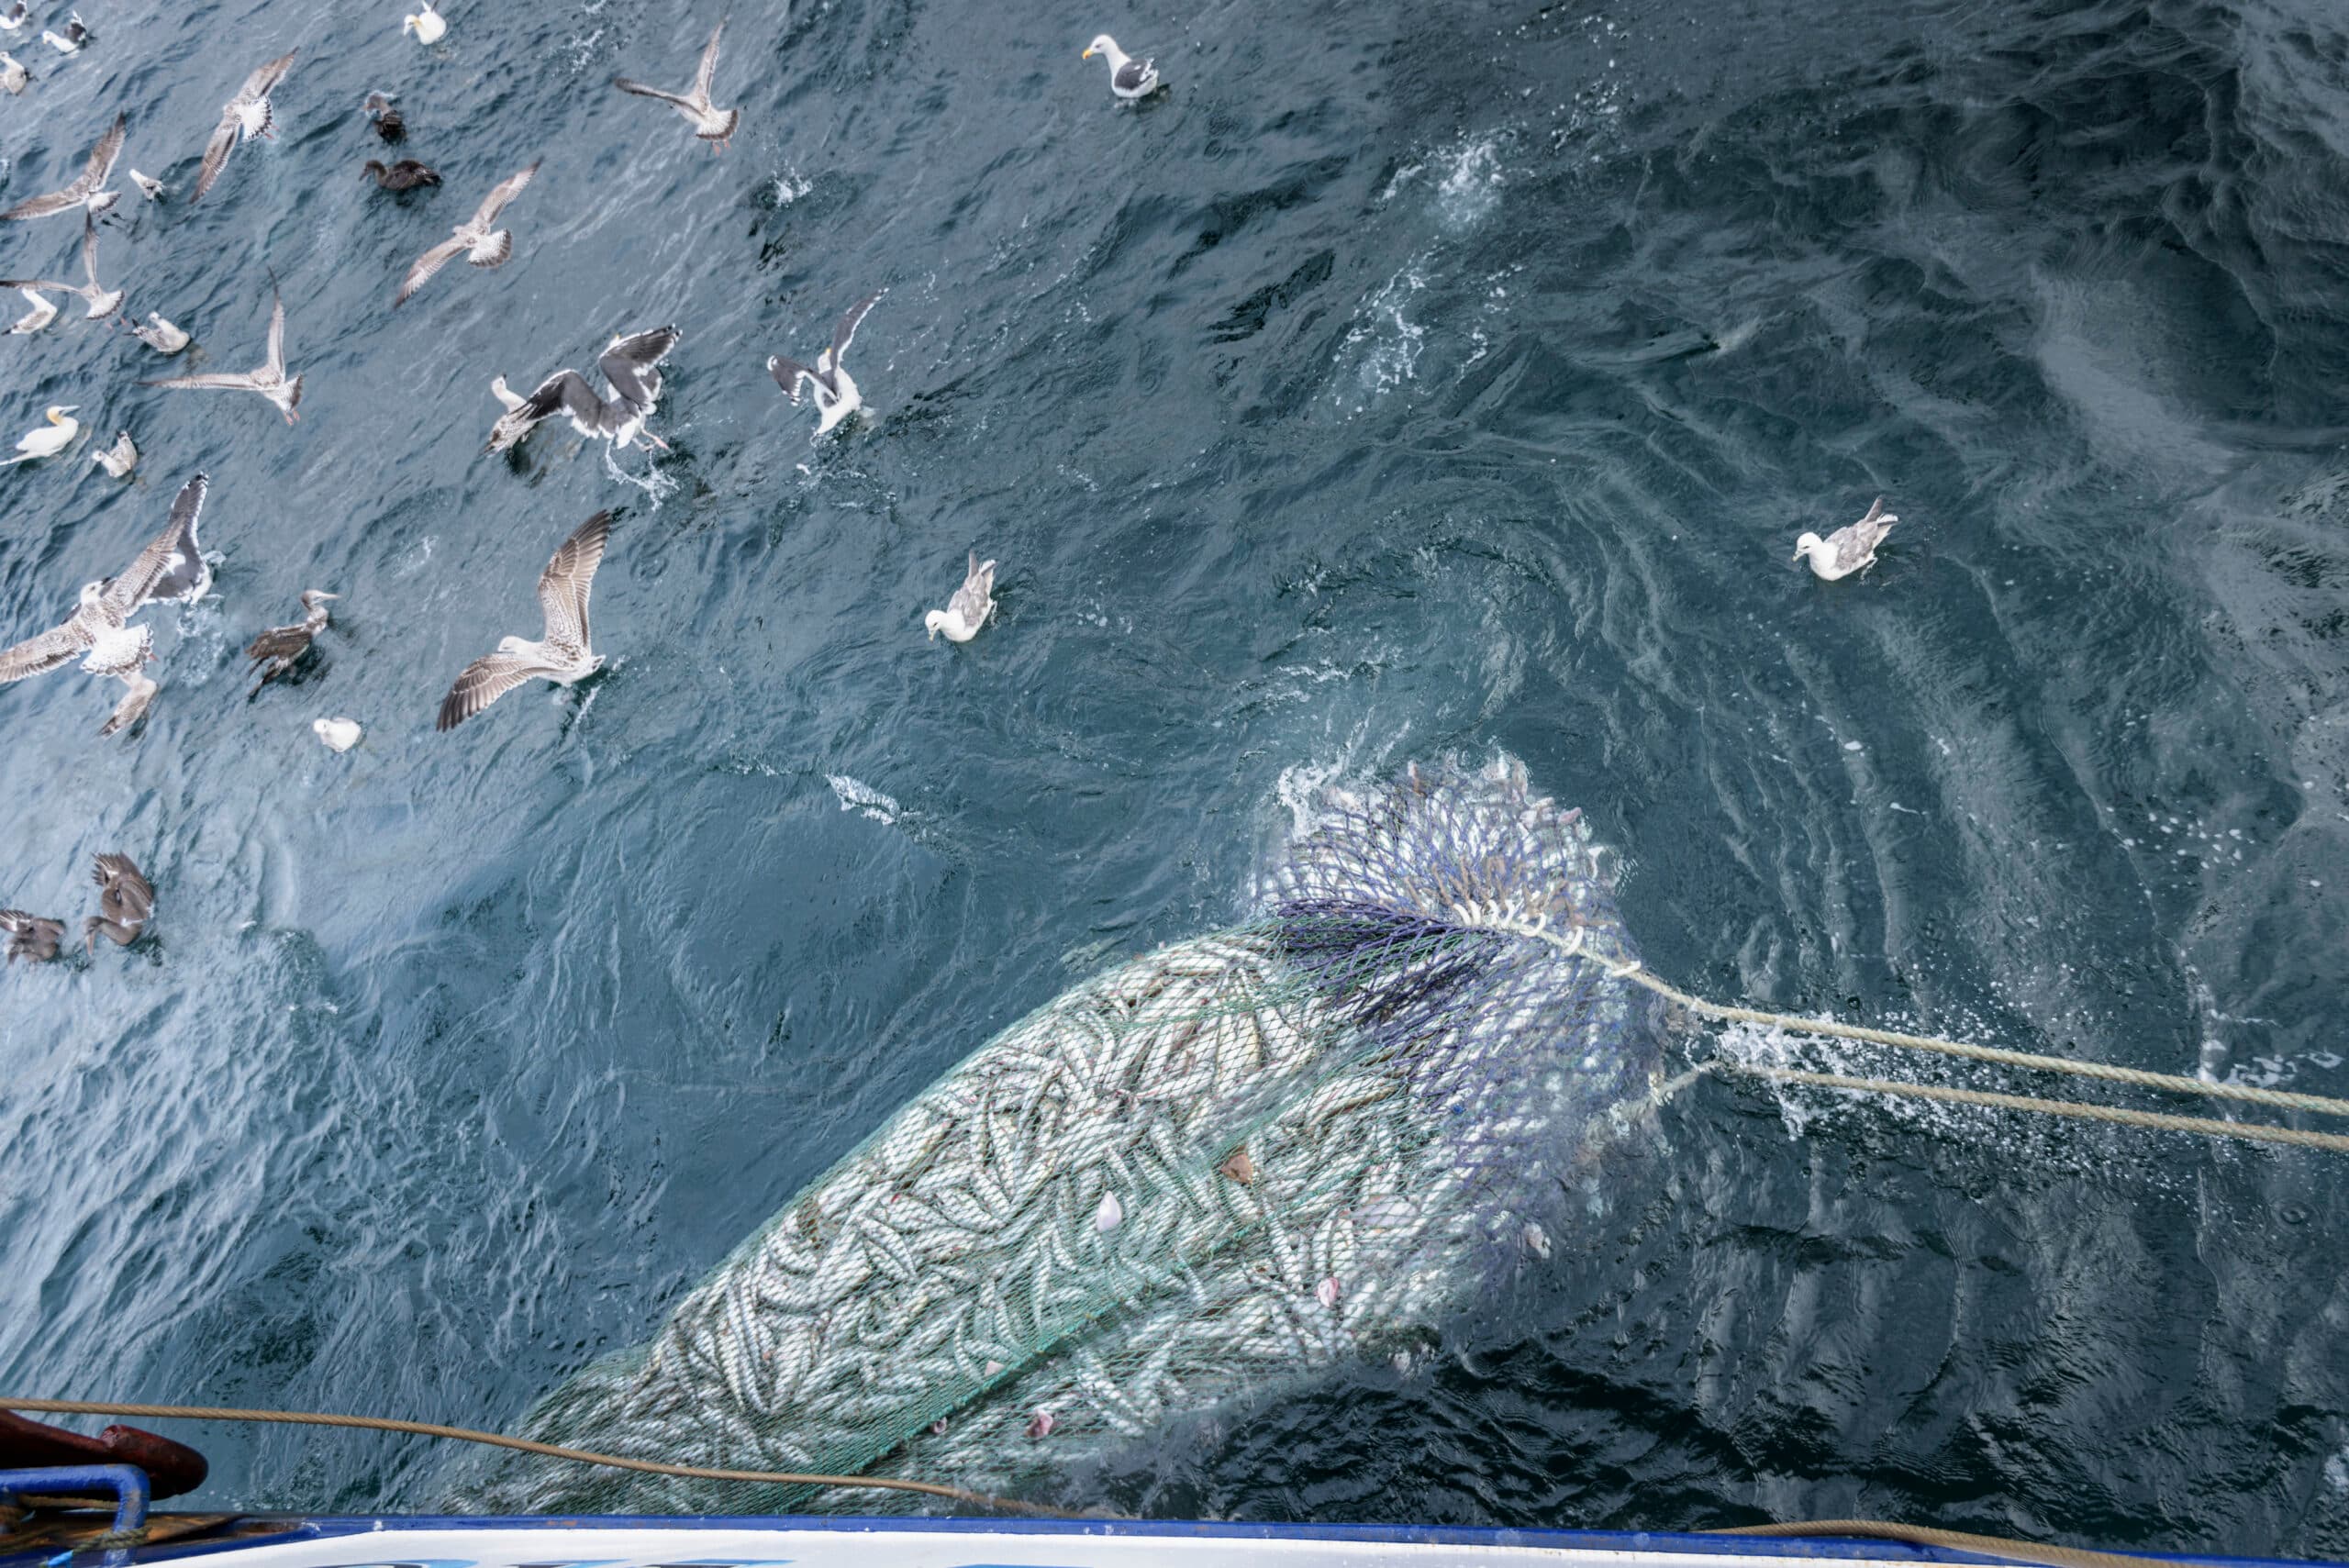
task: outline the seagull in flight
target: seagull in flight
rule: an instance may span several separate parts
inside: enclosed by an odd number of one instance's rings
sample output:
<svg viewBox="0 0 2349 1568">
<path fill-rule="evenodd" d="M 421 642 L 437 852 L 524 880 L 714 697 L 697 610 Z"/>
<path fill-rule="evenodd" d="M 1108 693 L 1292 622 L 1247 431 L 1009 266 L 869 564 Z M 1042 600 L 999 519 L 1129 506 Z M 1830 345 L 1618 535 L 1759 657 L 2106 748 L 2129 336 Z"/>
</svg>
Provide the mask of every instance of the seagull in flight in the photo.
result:
<svg viewBox="0 0 2349 1568">
<path fill-rule="evenodd" d="M 501 265 L 511 256 L 513 239 L 510 229 L 492 229 L 498 214 L 527 187 L 540 165 L 538 161 L 495 187 L 470 218 L 455 228 L 451 238 L 430 248 L 412 264 L 395 298 L 395 306 L 403 303 L 461 251 L 475 268 L 492 268 Z"/>
<path fill-rule="evenodd" d="M 274 139 L 270 95 L 292 67 L 297 51 L 290 51 L 255 70 L 223 109 L 221 117 L 204 150 L 197 183 L 189 203 L 200 201 L 218 178 L 235 147 L 253 138 Z"/>
<path fill-rule="evenodd" d="M 172 389 L 243 390 L 259 394 L 279 409 L 289 425 L 299 420 L 296 408 L 302 394 L 303 377 L 297 374 L 289 379 L 285 374 L 284 342 L 285 317 L 281 297 L 273 296 L 273 309 L 268 336 L 266 362 L 250 372 L 240 373 L 203 373 L 173 378 L 140 382 L 141 385 Z"/>
<path fill-rule="evenodd" d="M 841 361 L 862 320 L 886 290 L 874 292 L 845 313 L 836 326 L 830 345 L 821 351 L 813 369 L 782 356 L 772 356 L 766 363 L 770 373 L 795 406 L 799 405 L 803 384 L 812 392 L 819 413 L 818 437 L 829 432 L 842 420 L 863 406 L 859 390 Z"/>
<path fill-rule="evenodd" d="M 568 367 L 549 376 L 527 397 L 513 394 L 501 375 L 494 379 L 491 390 L 507 410 L 495 425 L 484 451 L 497 452 L 513 447 L 541 421 L 560 412 L 584 435 L 608 439 L 618 448 L 628 448 L 639 437 L 666 450 L 667 443 L 642 428 L 655 408 L 662 384 L 659 365 L 680 339 L 676 327 L 667 327 L 613 339 L 598 360 L 598 370 L 615 395 L 608 400 L 597 395 L 585 378 Z"/>
<path fill-rule="evenodd" d="M 165 528 L 143 549 L 121 575 L 83 584 L 75 611 L 60 626 L 0 651 L 0 685 L 54 670 L 79 658 L 85 673 L 121 680 L 130 688 L 99 733 L 109 737 L 142 717 L 159 687 L 140 672 L 152 656 L 150 630 L 144 625 L 129 625 L 129 617 L 158 599 L 192 597 L 185 557 L 194 543 L 195 515 L 200 511 L 208 481 L 199 473 L 181 491 Z M 203 583 L 209 584 L 210 572 L 197 558 Z"/>
<path fill-rule="evenodd" d="M 540 677 L 568 687 L 599 669 L 605 661 L 592 651 L 589 628 L 589 599 L 593 580 L 605 550 L 613 515 L 607 510 L 596 514 L 565 539 L 540 575 L 537 591 L 546 627 L 538 642 L 509 635 L 499 641 L 497 651 L 473 661 L 457 679 L 440 706 L 436 728 L 445 732 L 485 708 L 505 694 Z"/>
<path fill-rule="evenodd" d="M 84 207 L 94 217 L 112 209 L 121 193 L 104 188 L 124 145 L 128 117 L 120 114 L 90 152 L 81 175 L 58 191 L 31 197 L 0 212 L 0 220 L 28 220 Z"/>
<path fill-rule="evenodd" d="M 80 284 L 61 282 L 23 279 L 0 280 L 0 289 L 14 288 L 22 291 L 49 291 L 70 295 L 84 300 L 87 319 L 101 319 L 117 311 L 128 293 L 123 289 L 106 290 L 99 284 L 96 261 L 96 231 L 95 221 L 85 217 L 85 230 L 80 251 L 86 283 Z"/>
<path fill-rule="evenodd" d="M 714 153 L 725 150 L 741 118 L 739 108 L 720 110 L 714 106 L 711 95 L 725 23 L 723 19 L 712 32 L 701 58 L 693 87 L 684 95 L 674 94 L 624 78 L 615 77 L 613 86 L 626 93 L 655 99 L 674 106 L 694 128 L 696 136 L 710 145 Z"/>
</svg>

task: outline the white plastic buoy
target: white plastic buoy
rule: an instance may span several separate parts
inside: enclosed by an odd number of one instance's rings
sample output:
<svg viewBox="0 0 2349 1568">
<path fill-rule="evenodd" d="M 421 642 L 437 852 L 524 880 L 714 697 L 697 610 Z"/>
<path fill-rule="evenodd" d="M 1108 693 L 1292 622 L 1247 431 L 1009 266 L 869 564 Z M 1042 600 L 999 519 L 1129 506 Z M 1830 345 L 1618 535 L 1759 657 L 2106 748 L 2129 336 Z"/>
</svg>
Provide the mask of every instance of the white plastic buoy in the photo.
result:
<svg viewBox="0 0 2349 1568">
<path fill-rule="evenodd" d="M 1123 1216 L 1122 1208 L 1114 1193 L 1105 1193 L 1097 1208 L 1095 1218 L 1095 1225 L 1097 1232 L 1105 1234 L 1113 1229 L 1121 1223 Z"/>
<path fill-rule="evenodd" d="M 313 721 L 313 729 L 324 744 L 338 753 L 349 751 L 361 740 L 363 732 L 362 727 L 355 721 L 346 717 L 320 718 Z"/>
</svg>

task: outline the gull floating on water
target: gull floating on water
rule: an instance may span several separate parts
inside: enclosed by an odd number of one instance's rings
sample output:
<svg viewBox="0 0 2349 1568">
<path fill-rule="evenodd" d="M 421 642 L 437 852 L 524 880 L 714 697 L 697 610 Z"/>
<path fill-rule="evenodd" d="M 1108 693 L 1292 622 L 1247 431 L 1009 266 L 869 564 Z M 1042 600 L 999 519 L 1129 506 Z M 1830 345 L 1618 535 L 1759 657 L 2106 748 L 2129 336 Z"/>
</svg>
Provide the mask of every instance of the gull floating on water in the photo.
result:
<svg viewBox="0 0 2349 1568">
<path fill-rule="evenodd" d="M 712 31 L 700 60 L 695 83 L 685 95 L 671 93 L 625 78 L 615 77 L 612 85 L 625 93 L 651 98 L 670 105 L 694 127 L 696 136 L 711 145 L 713 152 L 724 151 L 740 123 L 740 109 L 717 109 L 710 96 L 720 50 L 720 40 L 725 24 L 722 20 Z"/>
<path fill-rule="evenodd" d="M 71 15 L 63 35 L 52 30 L 44 30 L 42 39 L 61 54 L 71 55 L 78 52 L 90 35 L 76 12 Z"/>
<path fill-rule="evenodd" d="M 0 467 L 57 455 L 68 446 L 80 431 L 79 422 L 69 417 L 79 406 L 51 406 L 45 412 L 46 427 L 38 427 L 18 439 L 16 450 L 20 455 L 6 460 Z"/>
<path fill-rule="evenodd" d="M 166 193 L 166 188 L 160 180 L 145 174 L 134 167 L 128 171 L 128 178 L 149 202 L 159 201 Z"/>
<path fill-rule="evenodd" d="M 605 510 L 589 518 L 562 543 L 540 577 L 537 592 L 546 625 L 541 639 L 534 642 L 513 635 L 501 639 L 496 652 L 473 661 L 457 679 L 440 709 L 436 728 L 448 731 L 518 686 L 540 677 L 567 687 L 598 670 L 605 661 L 592 651 L 588 610 L 592 581 L 605 550 L 613 514 Z"/>
<path fill-rule="evenodd" d="M 128 946 L 137 940 L 153 913 L 154 891 L 150 882 L 127 855 L 113 853 L 95 856 L 93 877 L 100 891 L 100 915 L 84 919 L 85 952 L 94 950 L 95 939 L 102 934 L 120 946 Z"/>
<path fill-rule="evenodd" d="M 194 596 L 184 592 L 191 580 L 186 557 L 194 543 L 195 512 L 200 510 L 206 480 L 199 473 L 180 494 L 166 528 L 149 543 L 120 576 L 83 584 L 75 611 L 61 625 L 0 652 L 0 684 L 51 671 L 80 658 L 84 672 L 122 681 L 130 688 L 99 733 L 109 737 L 142 717 L 158 688 L 140 670 L 152 658 L 150 632 L 145 625 L 128 625 L 128 617 L 156 599 Z M 210 573 L 198 557 L 195 563 L 203 584 L 209 584 Z"/>
<path fill-rule="evenodd" d="M 284 373 L 284 342 L 285 317 L 281 296 L 274 298 L 264 363 L 251 372 L 240 373 L 212 373 L 140 382 L 141 385 L 172 389 L 243 390 L 259 394 L 278 408 L 289 424 L 298 421 L 297 406 L 301 396 L 303 378 L 297 374 L 289 379 Z"/>
<path fill-rule="evenodd" d="M 971 641 L 994 609 L 992 591 L 996 562 L 993 559 L 982 563 L 973 551 L 969 556 L 965 580 L 952 597 L 947 609 L 929 611 L 924 620 L 930 640 L 941 633 L 955 643 Z"/>
<path fill-rule="evenodd" d="M 438 186 L 442 183 L 440 174 L 417 160 L 403 159 L 387 165 L 379 160 L 368 160 L 363 166 L 363 172 L 373 179 L 380 188 L 395 192 L 404 192 L 424 186 Z"/>
<path fill-rule="evenodd" d="M 347 751 L 358 743 L 364 732 L 355 720 L 339 717 L 316 718 L 312 725 L 313 731 L 329 749 L 339 753 Z"/>
<path fill-rule="evenodd" d="M 139 453 L 129 433 L 124 430 L 118 432 L 112 448 L 93 453 L 92 462 L 115 478 L 127 478 L 131 474 L 139 459 Z"/>
<path fill-rule="evenodd" d="M 128 117 L 118 113 L 117 119 L 89 153 L 83 172 L 73 181 L 56 192 L 37 195 L 0 211 L 0 220 L 26 220 L 83 208 L 95 217 L 110 209 L 119 198 L 119 193 L 103 188 L 123 148 Z"/>
<path fill-rule="evenodd" d="M 459 252 L 466 253 L 469 262 L 476 268 L 493 268 L 503 264 L 511 256 L 513 239 L 510 229 L 492 229 L 498 214 L 530 183 L 540 163 L 536 161 L 495 186 L 470 218 L 454 228 L 451 238 L 429 249 L 411 265 L 395 297 L 395 307 L 407 299 Z"/>
<path fill-rule="evenodd" d="M 1836 581 L 1855 572 L 1863 572 L 1876 563 L 1876 549 L 1898 518 L 1884 510 L 1884 500 L 1879 495 L 1863 518 L 1834 531 L 1822 540 L 1816 533 L 1805 532 L 1798 539 L 1794 561 L 1808 559 L 1812 572 L 1821 580 Z"/>
<path fill-rule="evenodd" d="M 394 105 L 394 95 L 378 91 L 369 94 L 362 106 L 381 139 L 388 143 L 399 141 L 405 135 L 405 121 L 401 113 Z"/>
<path fill-rule="evenodd" d="M 274 133 L 270 95 L 293 66 L 297 51 L 290 51 L 255 70 L 222 110 L 221 117 L 205 149 L 195 188 L 190 199 L 191 205 L 201 200 L 217 180 L 235 147 L 254 138 L 273 139 Z"/>
<path fill-rule="evenodd" d="M 64 929 L 62 922 L 32 915 L 18 909 L 0 909 L 0 932 L 7 936 L 6 958 L 10 962 L 21 958 L 36 962 L 50 962 L 57 957 Z"/>
<path fill-rule="evenodd" d="M 116 312 L 126 296 L 125 289 L 105 290 L 98 281 L 96 259 L 96 230 L 94 220 L 85 216 L 85 230 L 80 251 L 86 282 L 83 284 L 28 279 L 0 280 L 0 288 L 64 293 L 81 298 L 86 306 L 86 318 L 100 319 Z"/>
<path fill-rule="evenodd" d="M 15 0 L 4 14 L 0 14 L 0 29 L 13 32 L 22 29 L 28 18 L 28 6 L 26 0 Z"/>
<path fill-rule="evenodd" d="M 551 373 L 527 398 L 512 393 L 502 375 L 493 379 L 491 391 L 507 410 L 495 425 L 484 450 L 494 452 L 511 449 L 542 420 L 561 412 L 581 434 L 607 439 L 618 448 L 628 448 L 639 437 L 666 450 L 667 443 L 642 428 L 655 408 L 662 382 L 658 366 L 680 339 L 676 327 L 672 326 L 613 339 L 598 359 L 598 369 L 614 394 L 609 400 L 598 396 L 583 375 L 568 368 Z"/>
<path fill-rule="evenodd" d="M 9 328 L 10 335 L 26 335 L 41 330 L 50 325 L 58 314 L 57 307 L 42 295 L 31 288 L 19 288 L 19 292 L 34 307 L 25 316 L 17 319 Z"/>
<path fill-rule="evenodd" d="M 1163 83 L 1152 58 L 1133 59 L 1128 56 L 1109 35 L 1105 33 L 1096 37 L 1081 56 L 1088 60 L 1097 53 L 1105 56 L 1110 68 L 1113 95 L 1121 100 L 1138 100 L 1150 95 Z"/>
<path fill-rule="evenodd" d="M 817 435 L 823 436 L 863 406 L 860 391 L 841 362 L 861 321 L 886 290 L 874 292 L 842 316 L 836 326 L 831 343 L 820 352 L 813 370 L 783 356 L 772 356 L 766 363 L 771 374 L 796 407 L 799 403 L 802 384 L 811 389 L 820 416 Z"/>
<path fill-rule="evenodd" d="M 176 354 L 185 349 L 191 340 L 189 335 L 156 312 L 149 312 L 148 324 L 129 323 L 129 330 L 144 344 L 167 356 Z"/>
<path fill-rule="evenodd" d="M 25 66 L 5 50 L 0 50 L 0 88 L 14 95 L 22 94 L 32 78 Z"/>
<path fill-rule="evenodd" d="M 403 32 L 412 32 L 419 43 L 428 46 L 438 41 L 448 30 L 447 22 L 435 9 L 429 0 L 426 0 L 419 13 L 406 15 L 403 20 Z"/>
<path fill-rule="evenodd" d="M 268 628 L 257 635 L 244 651 L 251 662 L 248 673 L 259 676 L 249 696 L 291 670 L 308 652 L 317 635 L 330 622 L 327 604 L 340 595 L 310 588 L 298 596 L 305 612 L 303 619 L 294 624 Z"/>
</svg>

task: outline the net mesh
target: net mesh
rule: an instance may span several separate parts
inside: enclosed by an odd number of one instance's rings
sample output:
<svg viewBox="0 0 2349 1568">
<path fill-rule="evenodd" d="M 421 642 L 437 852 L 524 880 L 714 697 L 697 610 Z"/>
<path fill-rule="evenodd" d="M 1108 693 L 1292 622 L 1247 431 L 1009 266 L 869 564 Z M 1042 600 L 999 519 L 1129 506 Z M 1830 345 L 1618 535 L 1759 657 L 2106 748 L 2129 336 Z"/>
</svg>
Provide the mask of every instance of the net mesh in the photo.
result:
<svg viewBox="0 0 2349 1568">
<path fill-rule="evenodd" d="M 529 1411 L 520 1435 L 597 1451 L 711 1466 L 901 1476 L 1008 1494 L 1042 1489 L 1073 1461 L 1282 1377 L 1415 1343 L 1529 1249 L 1548 1250 L 1539 1219 L 1612 1118 L 1653 1084 L 1661 1041 L 1655 1000 L 1609 971 L 1633 959 L 1601 860 L 1577 814 L 1531 794 L 1522 766 L 1503 756 L 1486 768 L 1416 767 L 1382 788 L 1330 791 L 1317 824 L 1292 845 L 1260 917 L 1242 927 L 1170 945 L 1076 985 L 982 1045 L 805 1190 L 693 1290 L 651 1342 L 586 1368 Z M 462 1512 L 743 1512 L 911 1507 L 918 1498 L 637 1475 L 533 1456 L 472 1462 L 447 1500 Z"/>
</svg>

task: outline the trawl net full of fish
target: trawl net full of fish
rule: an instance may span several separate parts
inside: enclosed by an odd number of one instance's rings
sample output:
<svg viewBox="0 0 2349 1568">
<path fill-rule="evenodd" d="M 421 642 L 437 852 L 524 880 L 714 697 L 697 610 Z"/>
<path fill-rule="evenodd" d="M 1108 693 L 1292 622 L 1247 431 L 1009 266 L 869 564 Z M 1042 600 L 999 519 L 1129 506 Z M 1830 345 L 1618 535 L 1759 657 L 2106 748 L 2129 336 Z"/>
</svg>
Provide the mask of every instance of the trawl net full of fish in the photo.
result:
<svg viewBox="0 0 2349 1568">
<path fill-rule="evenodd" d="M 1613 970 L 1636 960 L 1579 813 L 1531 795 L 1521 764 L 1504 757 L 1486 769 L 1415 768 L 1383 789 L 1330 793 L 1321 820 L 1291 846 L 1263 915 L 1244 927 L 1173 944 L 1078 984 L 984 1044 L 807 1189 L 684 1300 L 653 1341 L 583 1371 L 529 1413 L 523 1435 L 595 1451 L 716 1467 L 905 1476 L 997 1492 L 1035 1485 L 1066 1462 L 1281 1377 L 1412 1342 L 1546 1238 L 1538 1222 L 1614 1113 L 1653 1087 L 1661 1052 L 1656 1003 Z M 681 1511 L 887 1505 L 888 1494 L 814 1496 L 506 1456 L 460 1486 L 453 1507 L 495 1512 Z"/>
</svg>

